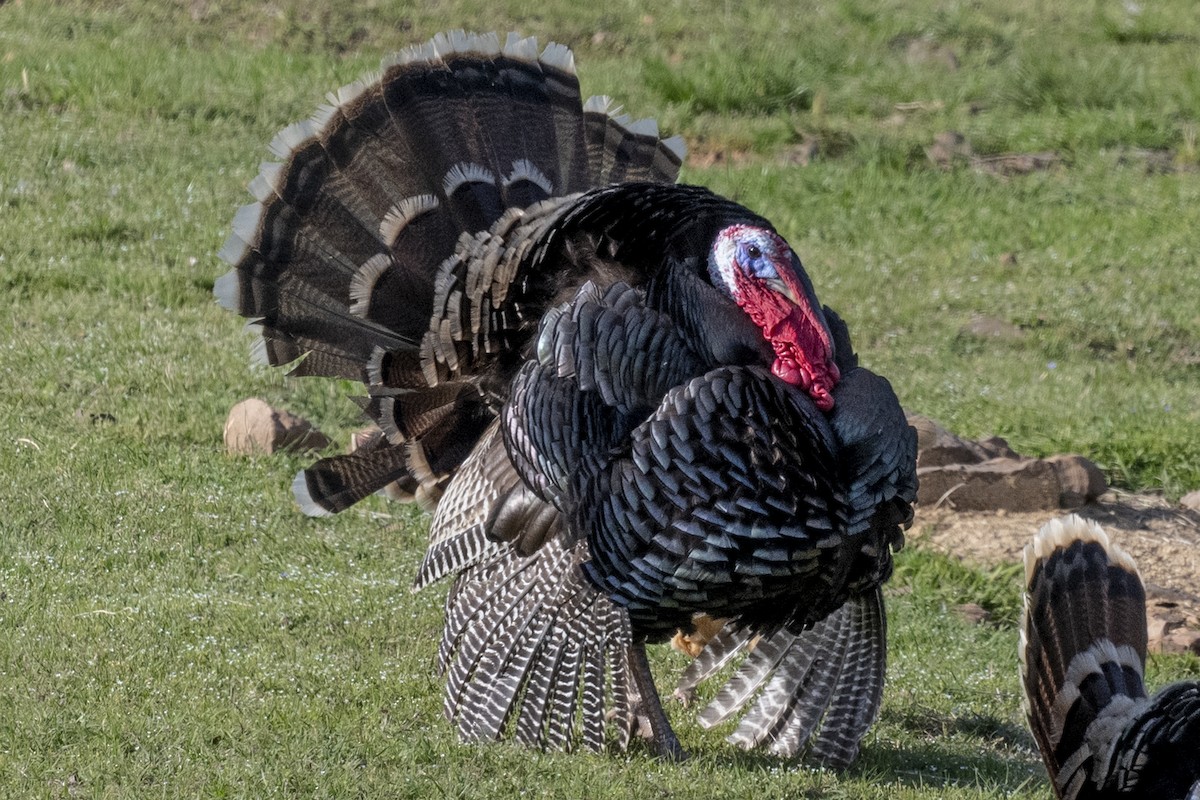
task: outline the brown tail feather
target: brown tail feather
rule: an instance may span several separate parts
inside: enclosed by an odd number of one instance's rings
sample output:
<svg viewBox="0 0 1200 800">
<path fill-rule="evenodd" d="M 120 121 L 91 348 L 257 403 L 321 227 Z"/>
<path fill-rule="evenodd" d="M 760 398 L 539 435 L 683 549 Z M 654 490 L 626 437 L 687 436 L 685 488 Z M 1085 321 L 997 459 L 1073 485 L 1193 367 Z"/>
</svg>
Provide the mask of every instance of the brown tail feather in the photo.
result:
<svg viewBox="0 0 1200 800">
<path fill-rule="evenodd" d="M 335 512 L 395 479 L 408 489 L 415 480 L 425 498 L 433 502 L 503 402 L 504 381 L 487 377 L 503 353 L 518 353 L 533 331 L 527 320 L 539 313 L 516 291 L 517 272 L 534 239 L 565 206 L 564 197 L 623 178 L 673 183 L 683 154 L 679 140 L 660 140 L 652 125 L 616 116 L 605 102 L 582 102 L 571 51 L 553 43 L 539 54 L 535 40 L 451 32 L 385 60 L 380 74 L 341 87 L 313 117 L 284 129 L 271 145 L 281 163 L 266 163 L 250 186 L 256 202 L 239 210 L 222 256 L 234 267 L 214 289 L 221 304 L 249 318 L 261 338 L 256 349 L 269 365 L 294 364 L 293 374 L 335 376 L 363 381 L 371 396 L 364 408 L 390 440 L 370 453 L 324 461 L 295 485 L 307 511 Z M 422 397 L 420 393 L 447 381 L 461 381 L 461 389 Z"/>
<path fill-rule="evenodd" d="M 1127 554 L 1111 542 L 1099 526 L 1073 515 L 1047 523 L 1025 549 L 1026 590 L 1020 653 L 1028 720 L 1059 797 L 1086 797 L 1107 776 L 1114 743 L 1129 719 L 1147 702 L 1143 676 L 1146 648 L 1145 595 L 1135 564 Z"/>
</svg>

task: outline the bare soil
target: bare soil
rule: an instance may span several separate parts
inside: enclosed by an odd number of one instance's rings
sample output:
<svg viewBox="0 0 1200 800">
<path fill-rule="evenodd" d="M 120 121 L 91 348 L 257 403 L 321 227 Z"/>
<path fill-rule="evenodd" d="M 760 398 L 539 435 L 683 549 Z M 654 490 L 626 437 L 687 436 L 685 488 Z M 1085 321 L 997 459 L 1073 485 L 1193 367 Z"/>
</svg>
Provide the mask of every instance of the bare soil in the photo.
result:
<svg viewBox="0 0 1200 800">
<path fill-rule="evenodd" d="M 1157 616 L 1193 630 L 1200 630 L 1200 513 L 1171 504 L 1157 495 L 1131 494 L 1110 490 L 1098 499 L 1072 512 L 1098 522 L 1116 544 L 1135 557 L 1147 591 L 1148 611 L 1152 621 Z M 985 566 L 1022 561 L 1022 550 L 1043 523 L 1070 512 L 1050 510 L 1025 513 L 1001 512 L 963 512 L 944 506 L 918 509 L 909 542 L 943 552 L 970 564 Z"/>
</svg>

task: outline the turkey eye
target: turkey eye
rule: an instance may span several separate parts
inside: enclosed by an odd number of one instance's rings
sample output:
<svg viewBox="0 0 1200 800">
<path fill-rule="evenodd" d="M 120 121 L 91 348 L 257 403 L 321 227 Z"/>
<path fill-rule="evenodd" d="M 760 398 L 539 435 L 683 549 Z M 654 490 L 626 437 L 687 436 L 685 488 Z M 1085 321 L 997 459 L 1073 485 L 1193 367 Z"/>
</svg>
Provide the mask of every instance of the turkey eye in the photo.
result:
<svg viewBox="0 0 1200 800">
<path fill-rule="evenodd" d="M 759 259 L 763 254 L 761 248 L 755 244 L 750 244 L 747 248 L 747 254 L 750 259 Z"/>
</svg>

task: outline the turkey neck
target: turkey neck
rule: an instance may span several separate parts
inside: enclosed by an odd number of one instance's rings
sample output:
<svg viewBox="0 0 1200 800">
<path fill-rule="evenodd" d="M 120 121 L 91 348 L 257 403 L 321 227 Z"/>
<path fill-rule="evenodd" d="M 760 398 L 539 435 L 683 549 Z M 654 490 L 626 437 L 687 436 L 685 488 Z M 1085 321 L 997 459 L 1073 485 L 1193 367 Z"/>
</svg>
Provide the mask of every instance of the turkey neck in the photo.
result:
<svg viewBox="0 0 1200 800">
<path fill-rule="evenodd" d="M 750 317 L 721 291 L 699 276 L 695 263 L 671 260 L 653 276 L 647 288 L 647 304 L 671 316 L 698 354 L 707 361 L 709 367 L 759 365 L 769 367 L 774 360 L 774 350 Z"/>
</svg>

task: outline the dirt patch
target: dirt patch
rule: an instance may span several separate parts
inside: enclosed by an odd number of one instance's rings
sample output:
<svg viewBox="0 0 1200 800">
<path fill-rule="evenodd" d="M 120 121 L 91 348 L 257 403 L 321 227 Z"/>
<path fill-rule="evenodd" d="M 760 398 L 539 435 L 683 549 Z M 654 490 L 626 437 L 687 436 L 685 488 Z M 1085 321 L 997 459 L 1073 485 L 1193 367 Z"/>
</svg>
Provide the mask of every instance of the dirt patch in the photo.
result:
<svg viewBox="0 0 1200 800">
<path fill-rule="evenodd" d="M 1146 587 L 1150 614 L 1172 618 L 1174 624 L 1200 631 L 1200 512 L 1184 509 L 1157 496 L 1111 491 L 1073 512 L 1100 523 L 1111 539 L 1135 558 Z M 1001 512 L 965 512 L 943 507 L 919 508 L 909 539 L 915 546 L 931 548 L 980 567 L 1021 561 L 1023 549 L 1043 523 L 1069 512 L 1054 509 L 1027 513 Z"/>
</svg>

